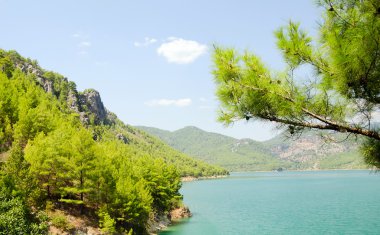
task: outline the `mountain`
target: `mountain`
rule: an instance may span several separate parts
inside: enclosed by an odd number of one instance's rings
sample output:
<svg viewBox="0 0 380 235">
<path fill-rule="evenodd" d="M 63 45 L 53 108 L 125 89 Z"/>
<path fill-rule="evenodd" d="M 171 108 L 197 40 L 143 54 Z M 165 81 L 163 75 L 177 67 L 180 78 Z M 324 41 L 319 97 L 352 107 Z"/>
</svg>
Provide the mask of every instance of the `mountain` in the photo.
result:
<svg viewBox="0 0 380 235">
<path fill-rule="evenodd" d="M 138 126 L 138 128 L 158 137 L 174 148 L 178 150 L 196 157 L 212 164 L 222 166 L 231 171 L 267 170 L 279 168 L 287 163 L 274 156 L 267 150 L 265 144 L 249 139 L 242 139 L 240 140 L 219 134 L 207 132 L 195 127 L 188 127 L 172 132 L 160 130 L 156 128 Z"/>
<path fill-rule="evenodd" d="M 64 113 L 76 115 L 79 119 L 82 125 L 92 132 L 93 138 L 98 141 L 105 140 L 120 140 L 125 144 L 138 150 L 139 154 L 146 155 L 150 155 L 164 159 L 166 163 L 174 164 L 180 172 L 182 176 L 208 176 L 212 175 L 225 174 L 225 170 L 196 160 L 172 148 L 158 139 L 122 122 L 115 114 L 106 109 L 102 102 L 99 92 L 93 89 L 87 89 L 81 92 L 77 91 L 76 84 L 60 74 L 42 69 L 37 62 L 30 59 L 26 59 L 20 56 L 17 52 L 13 51 L 7 52 L 0 49 L 0 61 L 4 64 L 0 68 L 5 69 L 7 64 L 12 69 L 30 77 L 38 87 L 42 88 L 50 97 L 50 99 L 58 101 L 59 109 Z M 0 160 L 5 158 L 7 151 L 11 147 L 13 138 L 9 135 L 10 141 L 0 141 Z M 23 145 L 27 144 L 28 139 L 25 139 Z M 0 133 L 0 137 L 7 136 Z"/>
<path fill-rule="evenodd" d="M 358 149 L 358 144 L 353 137 L 346 139 L 346 135 L 339 133 L 326 133 L 314 131 L 306 131 L 296 138 L 291 139 L 286 137 L 285 133 L 279 135 L 265 142 L 260 142 L 249 139 L 237 139 L 219 134 L 207 132 L 195 127 L 188 127 L 172 132 L 150 127 L 138 126 L 138 128 L 158 137 L 174 148 L 185 153 L 192 155 L 209 163 L 221 166 L 231 171 L 270 170 L 281 168 L 294 170 L 319 169 L 360 169 L 367 168 L 359 154 Z"/>
<path fill-rule="evenodd" d="M 147 234 L 157 229 L 156 223 L 170 220 L 170 210 L 183 208 L 182 197 L 179 191 L 181 187 L 181 176 L 211 176 L 229 174 L 226 170 L 195 159 L 174 149 L 155 137 L 124 123 L 103 105 L 99 92 L 93 89 L 87 89 L 81 92 L 77 91 L 75 83 L 57 73 L 42 69 L 36 61 L 22 57 L 16 51 L 5 51 L 0 49 L 0 234 L 83 234 L 90 230 L 96 230 L 96 234 Z"/>
</svg>

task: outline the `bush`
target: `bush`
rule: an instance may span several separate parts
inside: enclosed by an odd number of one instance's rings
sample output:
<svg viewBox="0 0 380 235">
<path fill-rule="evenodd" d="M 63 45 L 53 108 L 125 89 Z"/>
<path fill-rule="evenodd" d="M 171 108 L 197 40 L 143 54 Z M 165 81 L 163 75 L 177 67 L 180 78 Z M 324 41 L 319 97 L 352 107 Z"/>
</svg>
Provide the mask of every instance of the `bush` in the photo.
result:
<svg viewBox="0 0 380 235">
<path fill-rule="evenodd" d="M 23 234 L 27 234 L 29 231 L 29 223 L 27 216 L 28 212 L 25 206 L 20 198 L 13 198 L 9 199 L 0 196 L 0 234 L 2 235 Z"/>
<path fill-rule="evenodd" d="M 99 227 L 100 227 L 102 232 L 107 234 L 111 234 L 115 232 L 116 231 L 115 229 L 116 221 L 112 218 L 111 217 L 108 213 L 109 212 L 103 211 L 101 210 L 99 213 Z"/>
<path fill-rule="evenodd" d="M 55 213 L 51 215 L 51 219 L 52 225 L 56 227 L 65 231 L 73 229 L 73 226 L 68 222 L 66 217 L 64 213 L 62 212 L 55 212 Z"/>
<path fill-rule="evenodd" d="M 2 185 L 0 184 L 1 189 L 0 192 L 0 235 L 27 234 L 38 235 L 43 234 L 47 234 L 48 230 L 48 218 L 45 212 L 39 212 L 35 215 L 31 214 L 29 210 L 22 197 L 18 196 L 19 197 L 12 196 L 8 189 L 4 184 Z"/>
<path fill-rule="evenodd" d="M 30 227 L 30 234 L 33 235 L 47 234 L 48 232 L 49 226 L 48 222 L 49 220 L 48 216 L 45 212 L 41 211 L 39 211 L 36 216 L 36 219 L 39 221 L 36 223 L 32 223 Z"/>
</svg>

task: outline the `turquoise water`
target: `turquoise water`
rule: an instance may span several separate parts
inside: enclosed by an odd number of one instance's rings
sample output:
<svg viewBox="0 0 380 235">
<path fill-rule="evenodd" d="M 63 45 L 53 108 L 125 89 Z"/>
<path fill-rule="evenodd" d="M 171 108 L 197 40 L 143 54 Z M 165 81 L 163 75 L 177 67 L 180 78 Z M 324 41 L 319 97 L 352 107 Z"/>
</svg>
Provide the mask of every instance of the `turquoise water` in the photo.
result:
<svg viewBox="0 0 380 235">
<path fill-rule="evenodd" d="M 189 206 L 193 214 L 192 218 L 184 220 L 165 231 L 159 235 L 203 235 L 237 234 L 241 235 L 254 234 L 380 234 L 380 173 L 372 173 L 368 171 L 321 171 L 319 172 L 305 172 L 235 173 L 224 179 L 187 182 L 183 184 L 182 192 L 185 204 Z"/>
</svg>

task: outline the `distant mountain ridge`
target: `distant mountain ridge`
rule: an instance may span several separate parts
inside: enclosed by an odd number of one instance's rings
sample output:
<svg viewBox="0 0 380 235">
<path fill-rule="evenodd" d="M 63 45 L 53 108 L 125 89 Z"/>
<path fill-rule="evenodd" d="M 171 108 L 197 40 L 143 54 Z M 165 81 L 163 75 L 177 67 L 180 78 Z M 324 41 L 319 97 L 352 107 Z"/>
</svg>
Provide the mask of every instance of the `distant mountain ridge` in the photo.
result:
<svg viewBox="0 0 380 235">
<path fill-rule="evenodd" d="M 343 169 L 360 169 L 367 168 L 358 151 L 358 143 L 352 138 L 345 140 L 346 136 L 340 133 L 323 133 L 315 131 L 305 131 L 300 137 L 293 140 L 288 138 L 283 133 L 267 141 L 261 142 L 250 139 L 237 139 L 219 134 L 205 131 L 193 126 L 189 126 L 172 132 L 151 127 L 137 126 L 137 128 L 156 136 L 174 148 L 209 163 L 221 166 L 231 171 L 272 170 L 281 168 L 293 170 Z"/>
</svg>

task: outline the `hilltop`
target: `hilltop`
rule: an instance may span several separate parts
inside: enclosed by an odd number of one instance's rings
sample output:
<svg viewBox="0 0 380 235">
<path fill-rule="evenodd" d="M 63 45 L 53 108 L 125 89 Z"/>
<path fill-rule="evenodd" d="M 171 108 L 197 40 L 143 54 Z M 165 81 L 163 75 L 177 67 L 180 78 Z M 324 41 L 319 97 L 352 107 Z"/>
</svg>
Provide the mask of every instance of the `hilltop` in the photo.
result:
<svg viewBox="0 0 380 235">
<path fill-rule="evenodd" d="M 158 137 L 174 148 L 185 153 L 192 155 L 209 163 L 221 166 L 231 171 L 250 171 L 273 170 L 281 168 L 292 170 L 344 169 L 360 169 L 367 168 L 362 159 L 358 151 L 358 142 L 353 137 L 346 139 L 345 134 L 335 133 L 327 133 L 312 131 L 306 131 L 301 135 L 293 139 L 288 137 L 283 133 L 267 141 L 261 142 L 248 139 L 238 139 L 215 133 L 207 132 L 195 127 L 190 126 L 172 132 L 150 127 L 138 126 L 138 128 Z"/>
</svg>

